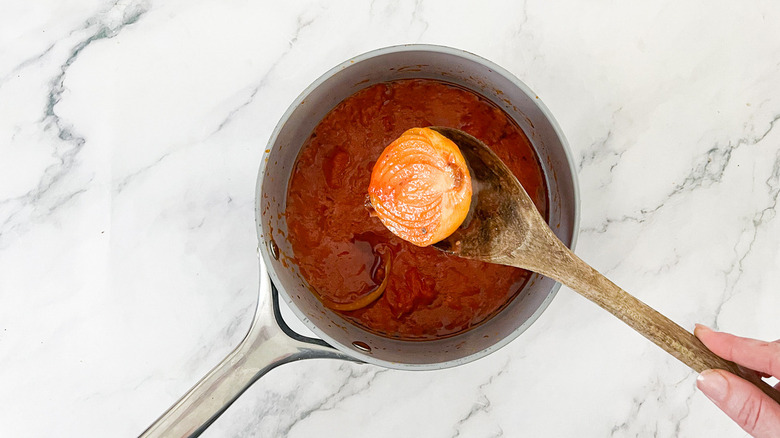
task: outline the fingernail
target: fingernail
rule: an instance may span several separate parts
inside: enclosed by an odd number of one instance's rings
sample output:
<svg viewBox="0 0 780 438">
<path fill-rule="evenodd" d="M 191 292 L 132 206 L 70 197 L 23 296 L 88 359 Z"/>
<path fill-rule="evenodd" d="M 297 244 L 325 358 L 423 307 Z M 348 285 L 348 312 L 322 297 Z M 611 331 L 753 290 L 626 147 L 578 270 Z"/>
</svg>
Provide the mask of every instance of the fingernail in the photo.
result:
<svg viewBox="0 0 780 438">
<path fill-rule="evenodd" d="M 697 387 L 710 399 L 715 402 L 722 402 L 726 398 L 728 391 L 728 381 L 716 370 L 709 369 L 704 371 L 697 377 Z"/>
<path fill-rule="evenodd" d="M 703 331 L 712 331 L 714 330 L 705 325 L 696 323 L 695 325 L 694 334 L 696 336 Z"/>
</svg>

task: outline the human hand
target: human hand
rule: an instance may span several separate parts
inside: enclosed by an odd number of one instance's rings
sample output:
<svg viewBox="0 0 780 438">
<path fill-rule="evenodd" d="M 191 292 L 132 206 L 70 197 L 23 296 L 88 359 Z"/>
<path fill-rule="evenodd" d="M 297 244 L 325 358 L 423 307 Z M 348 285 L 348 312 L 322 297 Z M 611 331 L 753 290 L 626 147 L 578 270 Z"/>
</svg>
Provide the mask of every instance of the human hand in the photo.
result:
<svg viewBox="0 0 780 438">
<path fill-rule="evenodd" d="M 772 437 L 780 437 L 780 405 L 751 383 L 724 370 L 705 370 L 698 377 L 697 386 L 707 397 L 748 433 L 757 438 Z M 727 333 L 717 332 L 697 323 L 694 333 L 712 352 L 739 365 L 758 371 L 762 376 L 772 376 L 780 378 L 780 341 L 768 342 L 739 337 Z M 774 388 L 780 390 L 780 382 Z"/>
</svg>

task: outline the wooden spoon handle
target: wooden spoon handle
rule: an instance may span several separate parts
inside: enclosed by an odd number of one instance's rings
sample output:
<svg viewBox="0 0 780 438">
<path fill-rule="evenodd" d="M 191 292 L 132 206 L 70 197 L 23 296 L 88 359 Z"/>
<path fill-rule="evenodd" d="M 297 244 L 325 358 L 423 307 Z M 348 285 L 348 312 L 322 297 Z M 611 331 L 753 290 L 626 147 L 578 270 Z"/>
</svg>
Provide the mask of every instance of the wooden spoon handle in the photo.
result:
<svg viewBox="0 0 780 438">
<path fill-rule="evenodd" d="M 551 252 L 556 262 L 533 268 L 535 271 L 559 281 L 611 313 L 623 321 L 636 331 L 696 371 L 701 372 L 707 369 L 724 369 L 753 383 L 774 400 L 780 403 L 780 392 L 764 382 L 756 372 L 719 357 L 705 347 L 698 338 L 652 308 L 623 290 L 579 258 L 561 243 Z"/>
</svg>

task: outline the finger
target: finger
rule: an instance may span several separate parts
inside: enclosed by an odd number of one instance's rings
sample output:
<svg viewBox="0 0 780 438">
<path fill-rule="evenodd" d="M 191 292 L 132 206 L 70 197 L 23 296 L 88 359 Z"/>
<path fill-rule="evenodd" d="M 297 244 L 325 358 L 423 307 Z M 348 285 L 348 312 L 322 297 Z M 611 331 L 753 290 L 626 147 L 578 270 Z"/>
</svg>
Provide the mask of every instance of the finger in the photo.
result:
<svg viewBox="0 0 780 438">
<path fill-rule="evenodd" d="M 720 370 L 704 370 L 697 380 L 697 387 L 725 413 L 748 433 L 757 438 L 772 437 L 777 437 L 780 432 L 780 405 L 775 402 L 752 384 L 726 371 Z"/>
<path fill-rule="evenodd" d="M 735 336 L 727 333 L 717 332 L 702 325 L 697 324 L 694 333 L 712 352 L 726 359 L 759 372 L 766 373 L 776 377 L 780 376 L 780 342 L 768 342 Z"/>
</svg>

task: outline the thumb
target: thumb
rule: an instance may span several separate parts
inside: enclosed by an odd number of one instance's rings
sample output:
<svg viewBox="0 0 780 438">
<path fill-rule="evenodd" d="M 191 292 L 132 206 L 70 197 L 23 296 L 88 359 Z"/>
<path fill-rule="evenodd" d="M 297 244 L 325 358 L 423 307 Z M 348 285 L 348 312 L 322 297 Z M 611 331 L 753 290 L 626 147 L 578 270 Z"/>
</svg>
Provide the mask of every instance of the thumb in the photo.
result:
<svg viewBox="0 0 780 438">
<path fill-rule="evenodd" d="M 697 387 L 725 413 L 748 433 L 757 438 L 780 436 L 780 406 L 760 390 L 752 384 L 726 371 L 720 370 L 704 370 L 697 379 Z"/>
</svg>

